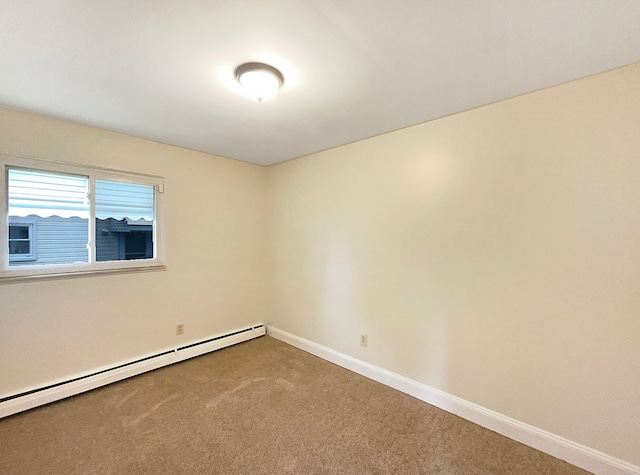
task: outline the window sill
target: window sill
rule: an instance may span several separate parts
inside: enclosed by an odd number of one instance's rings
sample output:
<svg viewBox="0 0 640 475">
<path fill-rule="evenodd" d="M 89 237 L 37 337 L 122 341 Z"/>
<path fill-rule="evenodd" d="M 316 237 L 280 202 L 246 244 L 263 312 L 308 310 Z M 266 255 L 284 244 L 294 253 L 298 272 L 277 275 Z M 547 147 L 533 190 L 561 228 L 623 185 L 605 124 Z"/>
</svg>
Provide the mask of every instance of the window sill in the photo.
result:
<svg viewBox="0 0 640 475">
<path fill-rule="evenodd" d="M 0 276 L 0 284 L 5 284 L 25 282 L 36 281 L 64 279 L 68 278 L 87 277 L 106 275 L 136 273 L 162 271 L 168 270 L 166 265 L 154 265 L 150 266 L 109 269 L 95 269 L 83 271 L 59 272 L 45 274 L 29 275 L 17 275 L 13 276 L 9 275 Z"/>
</svg>

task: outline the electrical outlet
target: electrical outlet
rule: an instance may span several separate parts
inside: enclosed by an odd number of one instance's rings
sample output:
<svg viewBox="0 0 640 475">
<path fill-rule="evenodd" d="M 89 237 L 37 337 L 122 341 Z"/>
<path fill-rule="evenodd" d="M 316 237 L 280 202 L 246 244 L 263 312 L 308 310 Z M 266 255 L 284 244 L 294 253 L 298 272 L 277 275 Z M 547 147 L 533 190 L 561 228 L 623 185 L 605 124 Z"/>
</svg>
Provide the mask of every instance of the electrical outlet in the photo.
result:
<svg viewBox="0 0 640 475">
<path fill-rule="evenodd" d="M 360 345 L 364 347 L 367 347 L 368 345 L 368 335 L 364 334 L 361 334 L 360 337 Z"/>
<path fill-rule="evenodd" d="M 180 335 L 184 334 L 184 323 L 177 323 L 176 326 L 176 335 Z"/>
</svg>

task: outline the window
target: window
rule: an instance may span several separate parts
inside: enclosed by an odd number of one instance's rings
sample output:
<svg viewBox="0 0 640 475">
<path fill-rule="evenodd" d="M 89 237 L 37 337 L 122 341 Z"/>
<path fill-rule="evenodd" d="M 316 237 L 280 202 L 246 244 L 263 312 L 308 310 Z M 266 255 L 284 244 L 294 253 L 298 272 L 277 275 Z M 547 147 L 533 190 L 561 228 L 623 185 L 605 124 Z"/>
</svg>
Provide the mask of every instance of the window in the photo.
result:
<svg viewBox="0 0 640 475">
<path fill-rule="evenodd" d="M 9 248 L 9 258 L 10 262 L 14 262 L 34 260 L 35 258 L 34 233 L 34 223 L 20 223 L 9 221 L 9 228 L 8 242 Z"/>
<path fill-rule="evenodd" d="M 1 214 L 3 223 L 0 237 L 2 267 L 0 271 L 0 279 L 15 279 L 46 275 L 89 273 L 164 268 L 163 259 L 162 207 L 164 186 L 162 178 L 90 167 L 28 159 L 0 156 L 4 170 L 1 189 L 3 194 Z"/>
</svg>

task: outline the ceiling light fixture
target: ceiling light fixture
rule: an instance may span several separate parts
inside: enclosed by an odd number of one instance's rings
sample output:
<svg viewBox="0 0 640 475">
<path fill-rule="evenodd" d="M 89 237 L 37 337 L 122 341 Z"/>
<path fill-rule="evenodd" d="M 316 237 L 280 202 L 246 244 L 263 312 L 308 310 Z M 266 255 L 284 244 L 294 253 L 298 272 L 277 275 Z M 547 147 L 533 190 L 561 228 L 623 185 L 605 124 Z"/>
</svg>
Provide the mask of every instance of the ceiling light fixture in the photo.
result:
<svg viewBox="0 0 640 475">
<path fill-rule="evenodd" d="M 251 62 L 240 65 L 236 70 L 235 75 L 237 80 L 242 86 L 245 95 L 260 102 L 272 98 L 277 92 L 279 88 L 284 82 L 284 78 L 281 72 L 272 66 L 263 63 Z"/>
</svg>

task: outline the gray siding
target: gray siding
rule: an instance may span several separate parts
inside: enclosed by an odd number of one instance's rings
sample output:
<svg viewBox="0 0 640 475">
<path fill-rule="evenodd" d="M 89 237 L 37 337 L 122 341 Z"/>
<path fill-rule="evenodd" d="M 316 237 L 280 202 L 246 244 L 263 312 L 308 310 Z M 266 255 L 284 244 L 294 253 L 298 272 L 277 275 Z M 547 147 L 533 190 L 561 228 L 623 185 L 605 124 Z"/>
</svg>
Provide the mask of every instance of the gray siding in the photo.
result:
<svg viewBox="0 0 640 475">
<path fill-rule="evenodd" d="M 102 261 L 153 258 L 152 225 L 129 225 L 124 220 L 119 220 L 112 218 L 104 219 L 96 218 L 96 261 Z"/>
<path fill-rule="evenodd" d="M 36 259 L 28 261 L 12 261 L 10 265 L 57 264 L 79 262 L 88 262 L 88 220 L 76 217 L 68 218 L 62 218 L 55 216 L 44 218 L 32 215 L 27 217 L 10 217 L 11 223 L 34 223 L 34 228 L 36 251 Z"/>
<path fill-rule="evenodd" d="M 96 261 L 110 261 L 118 259 L 120 254 L 119 247 L 119 242 L 118 235 L 111 232 L 111 219 L 96 219 Z"/>
</svg>

